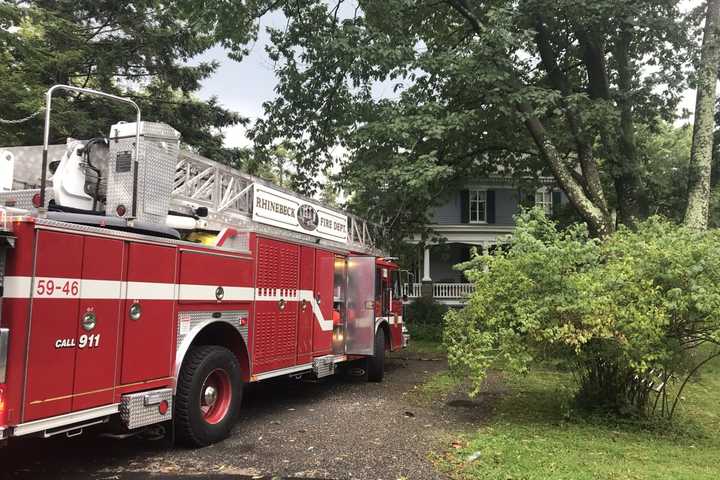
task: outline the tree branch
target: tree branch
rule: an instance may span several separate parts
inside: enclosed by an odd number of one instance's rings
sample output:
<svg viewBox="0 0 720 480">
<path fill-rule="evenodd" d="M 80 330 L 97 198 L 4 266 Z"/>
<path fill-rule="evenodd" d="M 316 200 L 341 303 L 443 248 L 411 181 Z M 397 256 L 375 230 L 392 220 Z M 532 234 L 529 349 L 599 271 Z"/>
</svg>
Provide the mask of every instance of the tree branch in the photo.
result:
<svg viewBox="0 0 720 480">
<path fill-rule="evenodd" d="M 564 72 L 560 69 L 558 59 L 551 45 L 549 35 L 545 26 L 544 19 L 538 15 L 536 19 L 536 42 L 541 59 L 552 85 L 564 96 L 562 101 L 567 122 L 575 144 L 578 158 L 583 176 L 582 184 L 591 200 L 603 213 L 609 219 L 609 212 L 600 177 L 597 163 L 593 157 L 593 151 L 591 143 L 582 131 L 580 117 L 575 108 L 568 105 L 565 97 L 571 92 Z M 577 181 L 580 176 L 574 175 Z"/>
<path fill-rule="evenodd" d="M 590 228 L 600 237 L 606 236 L 612 232 L 612 226 L 604 212 L 597 207 L 586 194 L 581 186 L 574 178 L 570 168 L 563 162 L 555 147 L 548 138 L 544 127 L 540 121 L 534 114 L 530 105 L 525 103 L 520 103 L 517 107 L 519 111 L 525 118 L 525 123 L 542 157 L 550 167 L 556 179 L 565 192 L 572 204 L 588 222 Z"/>
</svg>

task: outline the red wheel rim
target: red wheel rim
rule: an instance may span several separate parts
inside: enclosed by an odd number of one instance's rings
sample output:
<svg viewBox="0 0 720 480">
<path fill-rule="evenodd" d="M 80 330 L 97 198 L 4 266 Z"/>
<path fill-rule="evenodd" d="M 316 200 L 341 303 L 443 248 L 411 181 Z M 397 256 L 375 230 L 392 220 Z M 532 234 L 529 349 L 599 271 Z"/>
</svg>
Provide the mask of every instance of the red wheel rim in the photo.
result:
<svg viewBox="0 0 720 480">
<path fill-rule="evenodd" d="M 200 391 L 200 407 L 203 418 L 208 424 L 216 424 L 224 419 L 229 409 L 232 397 L 231 386 L 229 376 L 226 371 L 219 369 L 215 369 L 208 375 L 204 381 Z"/>
</svg>

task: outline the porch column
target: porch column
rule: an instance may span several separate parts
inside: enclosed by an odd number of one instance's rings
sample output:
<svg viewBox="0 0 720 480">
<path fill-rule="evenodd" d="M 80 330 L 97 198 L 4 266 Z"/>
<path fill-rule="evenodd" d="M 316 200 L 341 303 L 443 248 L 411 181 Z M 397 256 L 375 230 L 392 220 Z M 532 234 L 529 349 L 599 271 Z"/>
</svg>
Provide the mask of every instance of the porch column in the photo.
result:
<svg viewBox="0 0 720 480">
<path fill-rule="evenodd" d="M 433 298 L 433 285 L 431 277 L 430 268 L 430 245 L 426 245 L 424 249 L 423 274 L 421 288 L 421 296 L 426 297 Z"/>
<path fill-rule="evenodd" d="M 430 282 L 432 281 L 430 273 L 430 246 L 425 246 L 424 250 L 424 254 L 423 273 L 422 282 Z"/>
</svg>

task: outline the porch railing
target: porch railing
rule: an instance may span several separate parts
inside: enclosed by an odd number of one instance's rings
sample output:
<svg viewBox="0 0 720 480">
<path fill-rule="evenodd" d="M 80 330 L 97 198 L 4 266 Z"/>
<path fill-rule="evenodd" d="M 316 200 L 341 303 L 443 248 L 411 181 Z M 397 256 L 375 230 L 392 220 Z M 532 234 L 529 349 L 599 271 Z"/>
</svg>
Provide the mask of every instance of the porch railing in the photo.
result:
<svg viewBox="0 0 720 480">
<path fill-rule="evenodd" d="M 442 299 L 447 298 L 451 298 L 451 299 L 468 297 L 474 290 L 474 284 L 468 283 L 433 283 L 433 297 Z"/>
<path fill-rule="evenodd" d="M 433 283 L 433 297 L 437 299 L 462 299 L 466 298 L 474 292 L 474 284 L 470 283 Z M 421 283 L 404 284 L 404 294 L 411 298 L 417 298 L 421 296 Z"/>
<path fill-rule="evenodd" d="M 422 284 L 418 283 L 407 283 L 403 285 L 403 294 L 410 298 L 417 298 L 421 296 L 421 290 Z"/>
</svg>

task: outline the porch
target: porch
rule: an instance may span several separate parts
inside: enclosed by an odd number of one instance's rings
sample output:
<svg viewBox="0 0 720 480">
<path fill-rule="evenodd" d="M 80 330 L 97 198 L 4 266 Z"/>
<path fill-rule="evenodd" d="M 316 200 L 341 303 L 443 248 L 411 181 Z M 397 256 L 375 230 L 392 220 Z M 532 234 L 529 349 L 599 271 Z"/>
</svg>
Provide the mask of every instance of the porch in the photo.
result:
<svg viewBox="0 0 720 480">
<path fill-rule="evenodd" d="M 458 306 L 464 305 L 467 301 L 467 299 L 474 291 L 475 286 L 471 283 L 431 283 L 426 286 L 432 288 L 432 296 L 434 300 L 445 305 Z M 403 285 L 403 293 L 410 300 L 418 298 L 422 296 L 423 287 L 423 283 L 407 283 Z"/>
<path fill-rule="evenodd" d="M 424 296 L 434 298 L 437 302 L 454 306 L 462 306 L 467 302 L 467 298 L 474 292 L 475 286 L 467 280 L 462 272 L 455 267 L 471 259 L 473 249 L 483 253 L 490 252 L 509 237 L 514 229 L 513 225 L 466 224 L 458 225 L 434 225 L 430 226 L 444 240 L 436 243 L 421 240 L 416 237 L 418 252 L 418 262 L 408 283 L 404 285 L 404 292 L 409 300 Z"/>
</svg>

